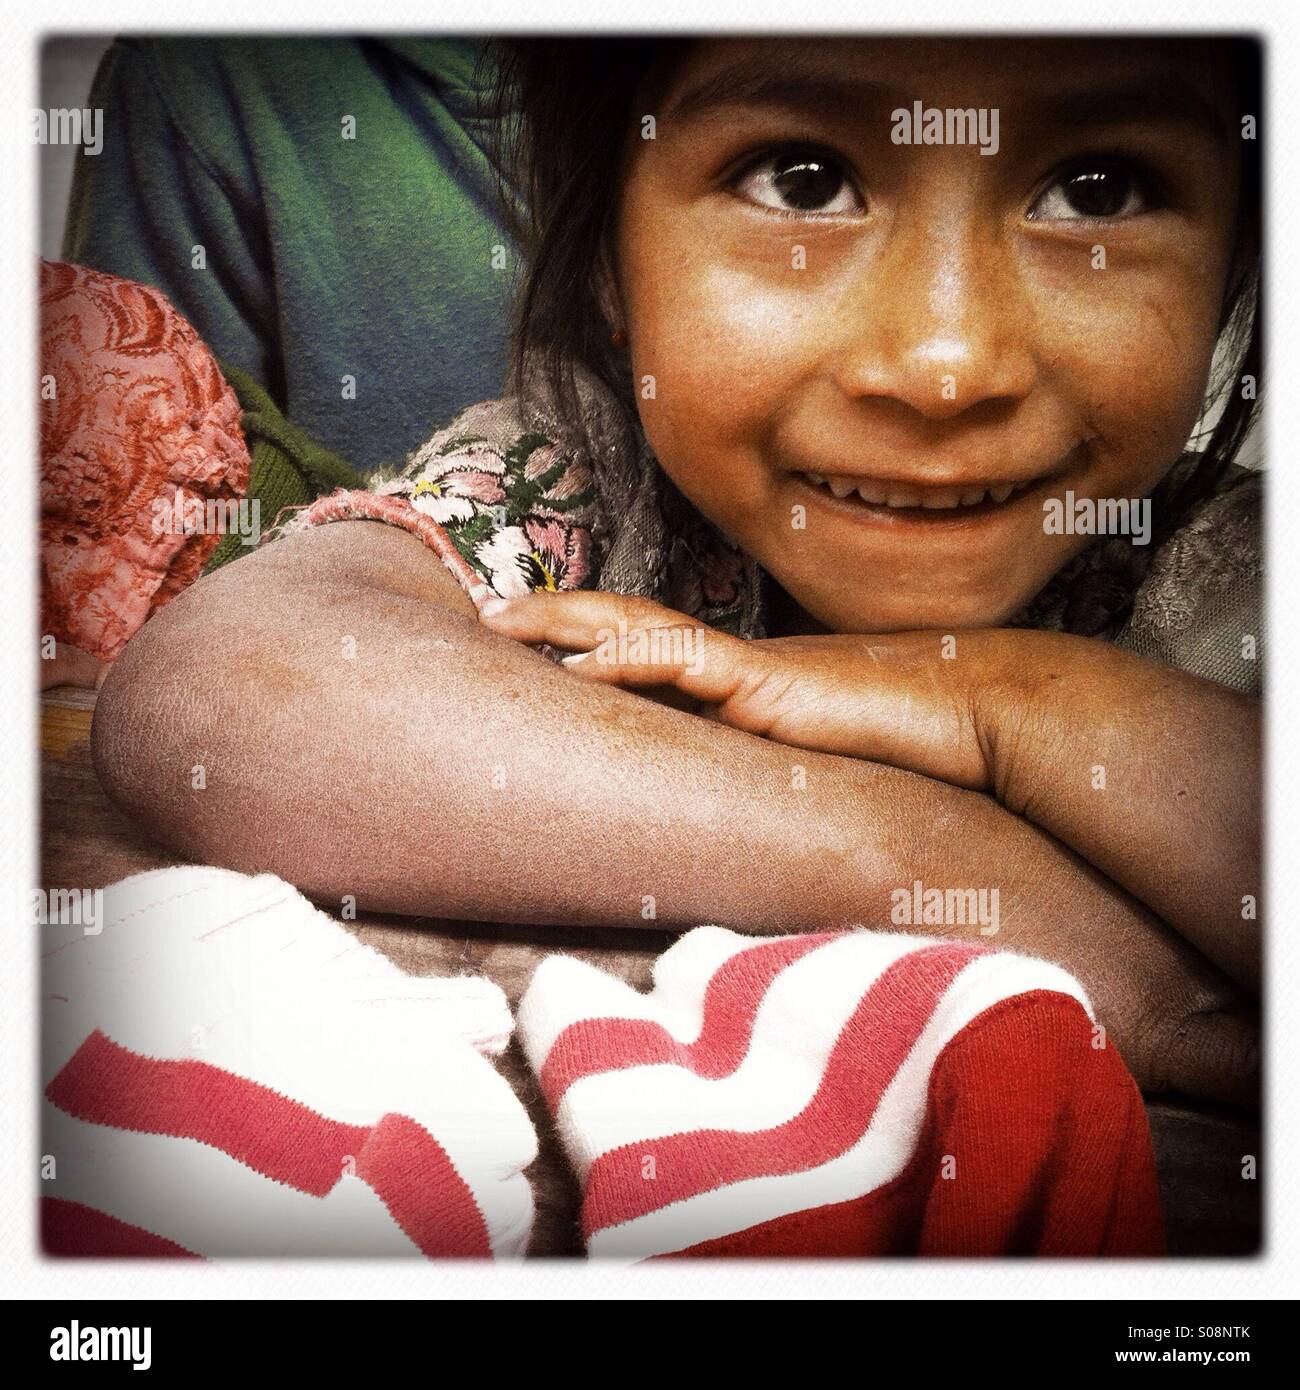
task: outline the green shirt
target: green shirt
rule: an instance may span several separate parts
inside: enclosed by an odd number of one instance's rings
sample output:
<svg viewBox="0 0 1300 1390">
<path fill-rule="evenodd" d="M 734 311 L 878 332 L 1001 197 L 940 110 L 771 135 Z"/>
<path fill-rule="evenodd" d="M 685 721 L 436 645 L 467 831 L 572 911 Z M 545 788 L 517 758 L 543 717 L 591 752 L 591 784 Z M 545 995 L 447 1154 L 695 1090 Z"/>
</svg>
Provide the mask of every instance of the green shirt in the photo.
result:
<svg viewBox="0 0 1300 1390">
<path fill-rule="evenodd" d="M 400 461 L 464 406 L 501 393 L 514 251 L 499 221 L 484 125 L 474 117 L 476 40 L 296 38 L 120 39 L 111 46 L 98 71 L 88 104 L 103 110 L 104 146 L 99 156 L 79 154 L 63 253 L 66 259 L 147 283 L 164 291 L 220 359 L 251 374 L 298 427 L 359 470 Z"/>
</svg>

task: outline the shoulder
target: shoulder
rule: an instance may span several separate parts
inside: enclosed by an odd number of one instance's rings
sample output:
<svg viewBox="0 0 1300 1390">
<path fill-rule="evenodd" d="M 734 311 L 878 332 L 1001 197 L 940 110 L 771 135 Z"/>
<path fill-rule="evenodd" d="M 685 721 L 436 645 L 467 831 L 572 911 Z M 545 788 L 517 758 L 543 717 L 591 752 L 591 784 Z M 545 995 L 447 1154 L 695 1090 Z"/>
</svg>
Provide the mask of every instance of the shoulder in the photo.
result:
<svg viewBox="0 0 1300 1390">
<path fill-rule="evenodd" d="M 538 428 L 513 398 L 475 405 L 418 450 L 398 478 L 377 488 L 381 494 L 399 497 L 444 528 L 465 560 L 496 594 L 507 598 L 535 590 L 563 590 L 590 587 L 595 580 L 592 541 L 597 496 L 594 475 L 583 450 L 555 430 Z"/>
<path fill-rule="evenodd" d="M 1256 470 L 1234 467 L 1216 492 L 1158 549 L 1134 598 L 1132 614 L 1117 640 L 1122 646 L 1247 693 L 1258 693 L 1261 683 L 1261 639 L 1263 576 L 1262 512 L 1263 475 Z"/>
<path fill-rule="evenodd" d="M 476 602 L 489 593 L 512 598 L 537 590 L 555 591 L 595 587 L 599 566 L 595 534 L 598 495 L 594 474 L 584 449 L 557 429 L 541 425 L 513 397 L 472 406 L 422 446 L 395 477 L 373 476 L 365 490 L 341 490 L 310 505 L 278 529 L 278 534 L 330 522 L 358 519 L 376 520 L 410 531 L 433 551 Z"/>
</svg>

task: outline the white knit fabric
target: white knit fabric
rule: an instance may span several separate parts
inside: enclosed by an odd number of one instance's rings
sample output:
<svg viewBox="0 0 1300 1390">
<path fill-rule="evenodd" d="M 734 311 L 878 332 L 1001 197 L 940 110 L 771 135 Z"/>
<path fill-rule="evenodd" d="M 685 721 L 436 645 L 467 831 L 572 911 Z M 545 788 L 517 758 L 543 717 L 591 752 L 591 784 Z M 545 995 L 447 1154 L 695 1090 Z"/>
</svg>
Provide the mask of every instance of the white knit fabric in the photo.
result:
<svg viewBox="0 0 1300 1390">
<path fill-rule="evenodd" d="M 622 1151 L 650 1154 L 658 1142 L 708 1134 L 693 1159 L 705 1173 L 723 1138 L 775 1132 L 804 1114 L 824 1081 L 829 1059 L 866 994 L 892 967 L 952 942 L 881 932 L 856 931 L 816 938 L 753 938 L 714 926 L 701 926 L 683 936 L 654 963 L 654 988 L 645 993 L 578 959 L 554 955 L 540 965 L 518 1009 L 519 1036 L 530 1065 L 541 1077 L 572 1029 L 584 1028 L 579 1076 L 552 1102 L 557 1128 L 580 1181 L 586 1186 L 598 1161 Z M 759 1174 L 744 1181 L 715 1185 L 701 1179 L 699 1191 L 682 1200 L 659 1202 L 654 1181 L 643 1183 L 638 1216 L 587 1232 L 590 1255 L 626 1262 L 678 1251 L 779 1217 L 850 1201 L 881 1187 L 903 1170 L 912 1155 L 921 1128 L 931 1071 L 943 1048 L 976 1017 L 1003 999 L 1037 990 L 1067 996 L 1091 1015 L 1088 999 L 1074 978 L 1054 964 L 1005 952 L 974 955 L 922 1009 L 924 1022 L 865 1129 L 833 1157 L 812 1166 Z M 660 1031 L 679 1048 L 691 1048 L 701 1037 L 709 1007 L 725 1010 L 746 994 L 740 978 L 722 985 L 723 967 L 780 947 L 782 940 L 811 946 L 766 983 L 752 1015 L 736 1006 L 713 1035 L 735 1045 L 735 1066 L 717 1075 L 684 1056 L 638 1060 L 638 1052 L 657 1052 L 651 1031 L 629 1044 L 626 1024 L 632 1020 Z"/>
<path fill-rule="evenodd" d="M 503 1051 L 512 1027 L 502 990 L 484 978 L 410 978 L 277 878 L 187 866 L 138 875 L 105 890 L 102 931 L 92 935 L 78 925 L 43 925 L 43 1085 L 55 1077 L 91 1033 L 99 1031 L 121 1047 L 150 1058 L 199 1060 L 249 1079 L 340 1123 L 372 1126 L 387 1114 L 407 1116 L 435 1138 L 469 1188 L 486 1224 L 494 1255 L 522 1254 L 531 1229 L 532 1195 L 523 1171 L 536 1155 L 536 1137 L 522 1105 L 484 1054 Z M 45 1195 L 83 1203 L 202 1254 L 412 1253 L 415 1248 L 365 1183 L 342 1181 L 322 1199 L 277 1183 L 206 1143 L 82 1122 L 45 1102 L 45 1150 L 57 1159 L 57 1180 L 44 1184 Z"/>
</svg>

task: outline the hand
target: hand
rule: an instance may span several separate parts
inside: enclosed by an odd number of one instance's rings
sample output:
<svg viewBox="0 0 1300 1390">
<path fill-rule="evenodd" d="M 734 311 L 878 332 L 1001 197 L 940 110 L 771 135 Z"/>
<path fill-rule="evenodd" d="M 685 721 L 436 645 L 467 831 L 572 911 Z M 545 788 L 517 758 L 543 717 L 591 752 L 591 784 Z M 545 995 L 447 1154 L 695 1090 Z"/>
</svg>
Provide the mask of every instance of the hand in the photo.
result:
<svg viewBox="0 0 1300 1390">
<path fill-rule="evenodd" d="M 686 692 L 704 705 L 700 712 L 755 735 L 868 761 L 884 761 L 979 790 L 989 786 L 991 769 L 979 711 L 992 690 L 996 707 L 1015 676 L 1015 634 L 959 632 L 956 660 L 944 659 L 939 633 L 739 641 L 648 601 L 592 592 L 532 595 L 483 608 L 485 626 L 527 644 L 543 642 L 589 654 L 567 667 L 583 679 L 641 689 Z M 989 800 L 931 782 L 901 784 L 895 812 L 884 824 L 898 859 L 888 883 L 909 883 L 914 872 L 929 883 L 941 861 L 946 884 L 998 884 L 1001 895 L 1001 931 L 989 943 L 1061 963 L 1082 981 L 1101 1020 L 1144 1092 L 1171 1091 L 1249 1106 L 1257 1104 L 1259 1059 L 1256 1021 L 1238 991 L 1196 950 L 1116 884 L 1075 857 L 1059 841 Z M 869 872 L 862 885 L 863 902 L 888 903 L 886 888 Z M 862 924 L 897 931 L 884 906 L 875 916 L 863 906 Z"/>
<path fill-rule="evenodd" d="M 563 663 L 582 679 L 644 690 L 676 690 L 701 704 L 696 711 L 746 732 L 792 746 L 884 763 L 974 790 L 986 790 L 994 783 L 989 747 L 980 719 L 983 692 L 1002 674 L 1002 633 L 977 631 L 948 635 L 930 631 L 868 636 L 833 635 L 745 641 L 711 630 L 692 618 L 644 599 L 584 591 L 537 594 L 485 604 L 479 616 L 492 629 L 528 644 L 545 643 L 576 652 Z"/>
</svg>

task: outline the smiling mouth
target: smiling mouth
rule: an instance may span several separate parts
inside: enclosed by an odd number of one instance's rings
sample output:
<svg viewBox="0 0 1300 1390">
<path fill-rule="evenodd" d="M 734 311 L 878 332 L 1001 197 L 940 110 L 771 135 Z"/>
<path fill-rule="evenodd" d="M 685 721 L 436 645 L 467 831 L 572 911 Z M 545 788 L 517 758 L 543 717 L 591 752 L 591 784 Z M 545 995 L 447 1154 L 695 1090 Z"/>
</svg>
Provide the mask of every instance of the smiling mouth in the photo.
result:
<svg viewBox="0 0 1300 1390">
<path fill-rule="evenodd" d="M 903 512 L 930 512 L 965 513 L 975 509 L 987 510 L 998 507 L 1047 481 L 1042 477 L 1016 482 L 996 482 L 945 487 L 923 486 L 888 481 L 825 475 L 801 471 L 797 476 L 808 485 L 841 501 L 849 501 L 871 507 Z"/>
</svg>

